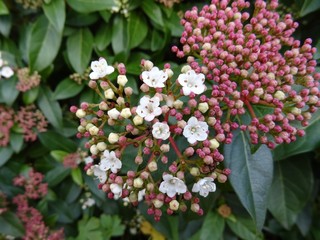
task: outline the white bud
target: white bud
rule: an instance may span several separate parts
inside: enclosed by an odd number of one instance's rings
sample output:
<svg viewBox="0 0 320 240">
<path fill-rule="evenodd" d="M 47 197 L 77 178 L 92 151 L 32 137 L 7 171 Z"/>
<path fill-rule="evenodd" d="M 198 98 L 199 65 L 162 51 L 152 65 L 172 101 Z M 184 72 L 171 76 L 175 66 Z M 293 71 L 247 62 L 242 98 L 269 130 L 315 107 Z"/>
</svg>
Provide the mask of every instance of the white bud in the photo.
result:
<svg viewBox="0 0 320 240">
<path fill-rule="evenodd" d="M 121 86 L 125 86 L 125 85 L 128 81 L 127 77 L 125 76 L 127 75 L 118 75 L 117 79 L 117 83 Z"/>
<path fill-rule="evenodd" d="M 295 115 L 300 115 L 301 113 L 301 109 L 300 109 L 296 107 L 295 107 L 291 109 L 291 113 Z"/>
<path fill-rule="evenodd" d="M 179 209 L 179 202 L 176 200 L 172 200 L 171 202 L 170 200 L 169 206 L 171 210 L 175 211 Z"/>
<path fill-rule="evenodd" d="M 274 97 L 278 99 L 279 100 L 284 100 L 286 98 L 285 93 L 281 91 L 277 91 L 274 95 Z"/>
<path fill-rule="evenodd" d="M 79 131 L 77 132 L 83 133 L 87 130 L 82 126 L 80 126 L 82 125 L 78 126 L 77 130 Z"/>
<path fill-rule="evenodd" d="M 189 65 L 186 65 L 182 67 L 181 72 L 184 73 L 185 73 L 192 69 Z"/>
<path fill-rule="evenodd" d="M 139 177 L 137 178 L 135 178 L 133 184 L 134 187 L 137 188 L 142 188 L 143 184 L 143 180 Z"/>
<path fill-rule="evenodd" d="M 149 171 L 152 172 L 156 171 L 158 169 L 157 164 L 155 161 L 153 161 L 149 163 L 148 166 Z"/>
<path fill-rule="evenodd" d="M 256 96 L 260 96 L 264 94 L 264 92 L 263 88 L 256 88 L 254 92 L 255 97 Z"/>
<path fill-rule="evenodd" d="M 120 114 L 122 117 L 127 119 L 132 116 L 130 108 L 125 108 L 123 109 L 122 110 Z"/>
<path fill-rule="evenodd" d="M 153 199 L 153 204 L 155 208 L 161 208 L 163 205 L 163 201 L 156 199 L 154 201 Z"/>
<path fill-rule="evenodd" d="M 208 125 L 213 126 L 215 125 L 217 121 L 215 117 L 209 117 L 208 120 Z"/>
<path fill-rule="evenodd" d="M 166 74 L 167 72 L 168 78 L 171 78 L 173 75 L 174 74 L 172 70 L 170 69 L 165 69 L 166 70 L 164 70 Z"/>
<path fill-rule="evenodd" d="M 143 118 L 138 115 L 136 115 L 133 119 L 133 123 L 137 126 L 142 124 L 143 122 Z"/>
<path fill-rule="evenodd" d="M 241 19 L 241 17 L 242 17 L 240 12 L 238 12 L 234 14 L 234 19 Z"/>
<path fill-rule="evenodd" d="M 170 151 L 170 145 L 168 144 L 163 144 L 160 146 L 160 150 L 164 153 L 165 153 Z"/>
<path fill-rule="evenodd" d="M 108 141 L 112 144 L 117 143 L 119 139 L 119 135 L 115 133 L 110 133 L 108 137 Z"/>
<path fill-rule="evenodd" d="M 144 62 L 144 66 L 146 70 L 151 70 L 152 69 L 154 65 L 151 61 L 147 60 Z"/>
<path fill-rule="evenodd" d="M 211 139 L 210 142 L 210 148 L 214 150 L 218 148 L 220 146 L 219 142 L 215 139 Z"/>
<path fill-rule="evenodd" d="M 139 201 L 138 200 L 138 198 L 136 193 L 132 192 L 131 192 L 128 198 L 129 198 L 129 200 L 131 203 Z"/>
<path fill-rule="evenodd" d="M 115 95 L 112 89 L 110 89 L 112 88 L 108 89 L 105 91 L 104 92 L 105 97 L 108 99 L 113 99 Z"/>
<path fill-rule="evenodd" d="M 115 120 L 118 119 L 118 118 L 120 114 L 120 112 L 115 108 L 112 109 L 107 112 L 109 113 L 107 113 L 110 118 Z"/>
<path fill-rule="evenodd" d="M 86 112 L 82 109 L 78 109 L 76 112 L 76 116 L 79 118 L 82 118 L 86 116 Z"/>
<path fill-rule="evenodd" d="M 90 135 L 95 136 L 93 135 L 97 135 L 99 131 L 99 128 L 95 126 L 92 126 L 89 130 Z"/>
<path fill-rule="evenodd" d="M 102 151 L 106 150 L 107 146 L 108 145 L 104 142 L 101 142 L 97 143 L 97 146 L 98 150 L 102 152 Z"/>
<path fill-rule="evenodd" d="M 194 176 L 199 176 L 200 175 L 200 171 L 199 168 L 195 167 L 192 167 L 190 170 L 190 174 Z"/>
<path fill-rule="evenodd" d="M 125 101 L 123 97 L 118 97 L 116 101 L 118 104 L 119 105 L 124 105 L 125 103 Z"/>
<path fill-rule="evenodd" d="M 90 149 L 91 154 L 96 155 L 100 152 L 99 151 L 96 145 L 95 144 L 91 146 Z"/>
<path fill-rule="evenodd" d="M 202 102 L 204 103 L 200 103 L 198 106 L 198 110 L 203 113 L 207 112 L 209 108 L 209 106 L 207 102 Z"/>
<path fill-rule="evenodd" d="M 181 109 L 183 106 L 183 102 L 180 100 L 176 100 L 176 102 L 175 100 L 173 104 L 174 108 L 179 109 Z"/>
</svg>

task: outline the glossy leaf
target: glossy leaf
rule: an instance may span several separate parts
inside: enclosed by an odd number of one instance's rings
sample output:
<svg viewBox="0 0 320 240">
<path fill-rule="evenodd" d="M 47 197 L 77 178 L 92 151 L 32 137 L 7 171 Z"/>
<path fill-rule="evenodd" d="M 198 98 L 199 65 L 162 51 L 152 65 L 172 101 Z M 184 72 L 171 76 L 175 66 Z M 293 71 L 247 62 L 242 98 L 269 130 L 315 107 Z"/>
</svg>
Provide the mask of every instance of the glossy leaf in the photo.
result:
<svg viewBox="0 0 320 240">
<path fill-rule="evenodd" d="M 127 20 L 121 15 L 116 15 L 113 22 L 112 33 L 112 41 L 111 39 L 112 44 L 112 48 L 115 54 L 118 54 L 122 52 L 128 51 L 128 43 L 129 41 L 127 29 Z"/>
<path fill-rule="evenodd" d="M 148 27 L 147 22 L 144 16 L 140 14 L 140 15 L 134 12 L 132 12 L 128 20 L 128 32 L 129 42 L 129 46 L 131 49 L 138 46 L 144 40 L 147 35 L 148 31 Z"/>
<path fill-rule="evenodd" d="M 69 154 L 68 152 L 60 150 L 52 150 L 50 153 L 50 154 L 56 161 L 61 162 L 62 162 L 64 157 Z"/>
<path fill-rule="evenodd" d="M 5 15 L 9 14 L 9 11 L 6 5 L 3 0 L 0 0 L 0 15 Z"/>
<path fill-rule="evenodd" d="M 300 11 L 300 16 L 302 17 L 310 13 L 318 10 L 319 8 L 320 10 L 320 1 L 318 0 L 305 0 L 301 10 Z"/>
<path fill-rule="evenodd" d="M 62 33 L 64 27 L 66 16 L 66 12 L 65 8 L 66 8 L 64 0 L 54 0 L 47 4 L 43 4 L 42 7 L 46 16 L 50 22 L 56 29 L 58 32 Z"/>
<path fill-rule="evenodd" d="M 67 2 L 72 8 L 78 12 L 85 13 L 93 12 L 96 11 L 100 11 L 110 9 L 114 6 L 114 1 L 106 0 L 67 0 Z"/>
<path fill-rule="evenodd" d="M 2 97 L 4 102 L 9 106 L 11 106 L 19 95 L 19 91 L 16 89 L 16 85 L 18 81 L 17 77 L 15 76 L 12 77 L 8 79 L 1 80 L 0 84 L 1 92 Z"/>
<path fill-rule="evenodd" d="M 162 14 L 160 6 L 156 4 L 156 2 L 152 0 L 145 0 L 143 1 L 142 2 L 142 8 L 145 13 L 157 26 L 161 28 L 164 27 L 164 23 Z"/>
<path fill-rule="evenodd" d="M 93 43 L 93 37 L 89 29 L 87 28 L 82 28 L 78 30 L 75 33 L 68 37 L 67 42 L 67 55 L 70 63 L 73 68 L 77 73 L 82 74 L 85 70 L 85 69 L 89 67 L 89 64 L 91 56 Z"/>
<path fill-rule="evenodd" d="M 9 212 L 5 212 L 0 215 L 0 233 L 2 234 L 9 235 L 15 237 L 23 237 L 24 235 L 24 229 L 23 225 L 21 221 L 17 216 L 17 215 L 13 213 L 8 211 Z"/>
<path fill-rule="evenodd" d="M 239 132 L 239 131 L 234 134 L 234 138 L 232 144 L 225 145 L 224 149 L 225 153 L 225 166 L 231 169 L 232 173 L 229 177 L 231 183 L 241 202 L 253 219 L 256 224 L 258 229 L 261 229 L 265 221 L 267 196 L 272 181 L 273 171 L 273 162 L 270 150 L 263 144 L 254 154 L 251 154 L 249 141 L 244 132 Z"/>
<path fill-rule="evenodd" d="M 64 167 L 60 164 L 53 169 L 46 173 L 44 181 L 48 183 L 50 187 L 54 187 L 55 186 L 64 180 L 70 173 L 70 169 Z"/>
<path fill-rule="evenodd" d="M 225 221 L 218 213 L 214 212 L 209 212 L 206 216 L 200 231 L 200 240 L 214 239 L 218 240 L 223 238 L 222 237 L 225 225 Z"/>
<path fill-rule="evenodd" d="M 312 171 L 309 159 L 296 157 L 297 158 L 290 158 L 286 160 L 276 162 L 275 167 L 274 176 L 271 188 L 268 196 L 268 200 L 267 204 L 268 208 L 272 214 L 286 229 L 290 229 L 297 219 L 298 215 L 310 197 L 313 187 L 313 180 Z"/>
<path fill-rule="evenodd" d="M 99 51 L 103 51 L 111 42 L 112 35 L 111 31 L 111 27 L 105 24 L 103 24 L 98 30 L 95 36 L 94 43 L 95 41 L 95 46 Z"/>
<path fill-rule="evenodd" d="M 54 26 L 43 16 L 38 19 L 33 26 L 31 32 L 30 38 L 29 53 L 28 55 L 29 59 L 29 63 L 31 70 L 31 72 L 36 70 L 39 71 L 43 70 L 51 64 L 55 58 L 59 50 L 62 38 L 62 34 L 58 32 Z"/>
<path fill-rule="evenodd" d="M 60 150 L 68 152 L 75 152 L 77 148 L 77 146 L 73 141 L 54 131 L 49 130 L 46 132 L 40 133 L 39 135 L 39 139 L 43 145 L 49 149 L 50 150 Z"/>
<path fill-rule="evenodd" d="M 83 181 L 82 172 L 80 168 L 74 168 L 76 169 L 72 169 L 71 172 L 71 176 L 74 182 L 80 186 L 83 186 Z"/>
<path fill-rule="evenodd" d="M 24 139 L 23 135 L 18 133 L 12 132 L 10 134 L 10 145 L 11 147 L 14 151 L 16 153 L 20 152 L 23 146 L 24 140 Z"/>
<path fill-rule="evenodd" d="M 39 87 L 34 87 L 36 88 L 33 88 L 23 93 L 22 97 L 23 99 L 24 104 L 28 105 L 33 103 L 37 98 L 39 94 Z"/>
<path fill-rule="evenodd" d="M 56 128 L 61 129 L 62 127 L 62 111 L 58 102 L 54 100 L 51 90 L 47 87 L 41 87 L 39 97 L 37 102 L 41 110 L 50 123 Z"/>
<path fill-rule="evenodd" d="M 261 240 L 263 239 L 260 232 L 257 231 L 252 223 L 251 219 L 241 217 L 237 217 L 236 221 L 232 221 L 228 219 L 227 222 L 228 227 L 238 236 L 242 239 L 249 240 Z"/>
<path fill-rule="evenodd" d="M 65 79 L 59 83 L 53 94 L 54 99 L 59 100 L 73 97 L 75 96 L 83 90 L 84 85 L 80 85 L 78 84 L 73 80 L 69 78 L 67 78 Z"/>
<path fill-rule="evenodd" d="M 10 32 L 12 25 L 12 19 L 11 15 L 0 15 L 0 33 L 6 37 L 9 37 Z"/>
<path fill-rule="evenodd" d="M 0 167 L 4 165 L 11 157 L 13 153 L 13 151 L 11 147 L 1 147 L 0 150 Z"/>
</svg>

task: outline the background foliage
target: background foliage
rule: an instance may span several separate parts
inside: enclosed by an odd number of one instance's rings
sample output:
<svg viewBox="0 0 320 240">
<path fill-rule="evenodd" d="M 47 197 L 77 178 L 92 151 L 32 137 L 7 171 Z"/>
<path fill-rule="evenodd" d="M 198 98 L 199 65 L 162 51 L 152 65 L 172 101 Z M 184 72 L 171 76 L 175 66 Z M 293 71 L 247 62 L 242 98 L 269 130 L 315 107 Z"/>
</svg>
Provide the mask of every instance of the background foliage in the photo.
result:
<svg viewBox="0 0 320 240">
<path fill-rule="evenodd" d="M 45 175 L 44 182 L 48 183 L 48 194 L 42 199 L 32 202 L 33 206 L 43 214 L 45 223 L 51 230 L 63 228 L 66 239 L 108 239 L 112 237 L 123 239 L 148 238 L 142 234 L 150 235 L 155 239 L 243 239 L 320 239 L 320 200 L 319 196 L 320 138 L 319 132 L 320 128 L 319 112 L 314 116 L 310 125 L 305 128 L 307 135 L 288 145 L 280 145 L 273 152 L 261 146 L 253 155 L 244 133 L 236 133 L 233 143 L 224 147 L 225 165 L 233 170 L 228 184 L 218 185 L 219 191 L 204 199 L 206 214 L 200 217 L 192 213 L 188 213 L 172 216 L 163 216 L 160 222 L 154 222 L 152 218 L 144 213 L 143 203 L 136 209 L 106 198 L 92 179 L 86 176 L 81 162 L 76 168 L 64 167 L 63 160 L 66 155 L 79 151 L 86 152 L 81 141 L 75 137 L 78 123 L 69 111 L 70 105 L 78 105 L 83 101 L 94 102 L 94 93 L 88 86 L 88 67 L 91 61 L 101 56 L 106 58 L 111 65 L 122 61 L 127 67 L 129 83 L 138 99 L 139 92 L 138 77 L 140 70 L 139 62 L 142 58 L 149 59 L 159 65 L 169 61 L 176 68 L 183 62 L 171 53 L 170 46 L 178 44 L 182 28 L 179 23 L 183 11 L 195 5 L 204 5 L 206 1 L 183 1 L 170 7 L 152 0 L 113 1 L 99 0 L 45 0 L 35 7 L 29 4 L 38 2 L 30 0 L 19 1 L 0 0 L 0 46 L 1 56 L 15 70 L 28 67 L 31 73 L 37 72 L 42 76 L 40 85 L 24 92 L 19 92 L 15 87 L 18 81 L 16 76 L 6 79 L 0 79 L 0 104 L 15 110 L 33 104 L 42 111 L 49 123 L 48 130 L 38 134 L 38 138 L 34 143 L 26 142 L 18 125 L 10 130 L 10 141 L 8 145 L 0 148 L 0 192 L 7 196 L 8 210 L 0 215 L 0 239 L 8 235 L 19 238 L 25 236 L 25 229 L 16 214 L 16 206 L 10 201 L 22 190 L 12 184 L 13 178 L 21 174 L 25 175 L 32 168 Z M 310 36 L 315 46 L 320 49 L 320 20 L 318 16 L 320 12 L 319 0 L 282 0 L 280 9 L 284 14 L 290 12 L 300 24 L 295 37 L 302 40 Z M 91 196 L 95 202 L 94 206 L 82 209 L 83 200 Z M 316 58 L 320 58 L 320 54 L 316 53 Z M 150 227 L 145 221 L 151 222 Z"/>
</svg>

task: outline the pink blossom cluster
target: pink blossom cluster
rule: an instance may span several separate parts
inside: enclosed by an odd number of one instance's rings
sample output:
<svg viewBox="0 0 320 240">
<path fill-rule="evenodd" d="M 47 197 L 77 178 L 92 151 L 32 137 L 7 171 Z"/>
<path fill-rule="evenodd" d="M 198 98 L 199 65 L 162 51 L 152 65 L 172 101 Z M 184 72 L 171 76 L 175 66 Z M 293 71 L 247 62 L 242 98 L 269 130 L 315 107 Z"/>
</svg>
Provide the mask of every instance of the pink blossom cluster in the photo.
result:
<svg viewBox="0 0 320 240">
<path fill-rule="evenodd" d="M 18 82 L 16 86 L 17 90 L 18 90 L 21 92 L 25 92 L 33 88 L 37 87 L 40 83 L 41 79 L 41 75 L 39 75 L 37 71 L 36 71 L 31 74 L 30 73 L 30 69 L 28 68 L 22 68 L 17 70 L 17 76 L 19 81 Z"/>
<path fill-rule="evenodd" d="M 4 193 L 0 191 L 0 217 L 1 215 L 2 214 L 8 210 L 8 204 L 7 197 Z"/>
<path fill-rule="evenodd" d="M 182 45 L 182 50 L 175 46 L 171 49 L 180 57 L 188 56 L 188 62 L 195 72 L 205 74 L 207 81 L 212 87 L 211 94 L 207 97 L 212 103 L 209 110 L 218 123 L 214 125 L 215 130 L 229 143 L 233 137 L 228 136 L 230 130 L 238 128 L 244 131 L 248 131 L 253 144 L 262 143 L 273 149 L 277 144 L 292 142 L 296 140 L 296 136 L 303 136 L 305 132 L 297 127 L 299 122 L 302 127 L 307 126 L 312 115 L 320 106 L 319 96 L 320 98 L 319 84 L 320 74 L 315 72 L 316 61 L 313 56 L 317 49 L 311 46 L 312 40 L 308 39 L 302 42 L 293 38 L 293 34 L 298 26 L 289 13 L 282 18 L 276 11 L 278 0 L 271 0 L 266 2 L 262 0 L 255 0 L 252 13 L 248 10 L 250 3 L 244 0 L 212 0 L 211 5 L 206 5 L 198 11 L 197 6 L 186 12 L 181 22 L 184 28 L 180 41 Z"/>
<path fill-rule="evenodd" d="M 176 81 L 169 64 L 165 64 L 163 69 L 154 66 L 152 62 L 147 60 L 142 60 L 141 87 L 141 94 L 138 103 L 132 97 L 133 89 L 127 86 L 126 68 L 123 64 L 118 64 L 118 75 L 115 83 L 111 81 L 108 75 L 114 72 L 114 68 L 108 65 L 105 59 L 100 57 L 99 61 L 92 61 L 89 86 L 101 97 L 99 102 L 92 103 L 82 102 L 80 107 L 72 106 L 70 110 L 80 119 L 77 138 L 88 138 L 85 147 L 90 150 L 91 156 L 86 159 L 86 174 L 95 176 L 99 181 L 99 187 L 111 198 L 116 199 L 120 198 L 136 206 L 143 198 L 148 205 L 148 213 L 154 215 L 155 220 L 159 220 L 164 210 L 168 214 L 189 209 L 194 212 L 201 215 L 203 211 L 200 205 L 200 197 L 206 197 L 217 189 L 215 182 L 224 183 L 230 173 L 230 169 L 218 169 L 219 164 L 225 159 L 219 150 L 220 143 L 228 142 L 232 135 L 231 131 L 235 126 L 229 125 L 229 133 L 225 136 L 212 130 L 218 121 L 209 109 L 216 104 L 216 99 L 206 97 L 207 88 L 204 83 L 204 74 L 198 74 L 188 66 L 184 66 Z M 126 171 L 122 168 L 127 165 Z"/>
<path fill-rule="evenodd" d="M 31 200 L 35 200 L 43 198 L 47 193 L 47 183 L 43 183 L 43 175 L 32 168 L 29 172 L 27 177 L 23 176 L 19 176 L 14 178 L 13 183 L 15 186 L 19 186 L 24 188 L 24 193 L 18 195 L 13 198 L 13 203 L 17 204 L 17 215 L 24 225 L 25 229 L 25 234 L 23 238 L 24 240 L 43 239 L 58 240 L 63 239 L 64 234 L 63 229 L 58 230 L 51 233 L 49 228 L 44 224 L 43 217 L 39 210 L 30 205 Z"/>
<path fill-rule="evenodd" d="M 25 141 L 29 141 L 34 142 L 37 138 L 37 133 L 44 132 L 48 129 L 47 128 L 48 123 L 43 114 L 39 109 L 37 109 L 35 105 L 31 105 L 24 107 L 20 107 L 20 109 L 15 116 L 15 120 L 23 131 Z"/>
<path fill-rule="evenodd" d="M 1 105 L 0 106 L 0 146 L 3 147 L 7 146 L 10 140 L 10 131 L 14 124 L 14 110 L 8 107 Z"/>
<path fill-rule="evenodd" d="M 67 168 L 71 168 L 73 169 L 77 168 L 82 159 L 80 154 L 77 152 L 73 153 L 71 153 L 63 157 L 63 166 Z"/>
</svg>

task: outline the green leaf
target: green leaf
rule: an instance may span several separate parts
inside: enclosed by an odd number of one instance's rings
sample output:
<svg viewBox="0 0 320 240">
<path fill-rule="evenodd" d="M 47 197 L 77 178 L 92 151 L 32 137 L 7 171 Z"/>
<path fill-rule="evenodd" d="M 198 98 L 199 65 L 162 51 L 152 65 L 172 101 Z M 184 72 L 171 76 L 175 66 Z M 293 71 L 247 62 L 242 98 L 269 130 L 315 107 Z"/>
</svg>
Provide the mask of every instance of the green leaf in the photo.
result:
<svg viewBox="0 0 320 240">
<path fill-rule="evenodd" d="M 13 213 L 8 211 L 3 213 L 0 216 L 0 233 L 2 234 L 9 235 L 15 237 L 23 237 L 24 233 L 24 228 L 22 223 L 18 217 Z"/>
<path fill-rule="evenodd" d="M 41 89 L 38 100 L 37 102 L 42 112 L 43 112 L 45 116 L 48 120 L 55 128 L 60 129 L 62 128 L 62 111 L 58 102 L 54 100 L 51 90 L 47 87 L 41 87 Z"/>
<path fill-rule="evenodd" d="M 60 150 L 52 150 L 50 153 L 50 154 L 56 161 L 61 162 L 62 162 L 64 157 L 69 154 L 68 152 Z"/>
<path fill-rule="evenodd" d="M 50 187 L 53 187 L 57 185 L 65 179 L 70 173 L 70 169 L 64 167 L 60 164 L 48 172 L 46 173 L 45 178 L 45 182 L 49 182 L 48 183 Z"/>
<path fill-rule="evenodd" d="M 80 168 L 74 168 L 76 169 L 72 169 L 71 172 L 71 176 L 74 182 L 80 186 L 83 186 L 83 182 L 82 171 L 81 172 Z"/>
<path fill-rule="evenodd" d="M 39 87 L 34 87 L 36 88 L 33 88 L 23 93 L 22 97 L 23 99 L 24 104 L 27 105 L 32 104 L 37 98 L 39 94 Z"/>
<path fill-rule="evenodd" d="M 301 10 L 300 11 L 300 16 L 302 17 L 310 13 L 318 10 L 319 8 L 320 10 L 320 1 L 318 0 L 305 0 Z"/>
<path fill-rule="evenodd" d="M 151 41 L 151 51 L 155 51 L 159 50 L 163 48 L 165 44 L 164 37 L 163 33 L 162 33 L 159 31 L 155 29 L 153 29 Z"/>
<path fill-rule="evenodd" d="M 0 83 L 1 93 L 3 100 L 6 104 L 6 105 L 11 106 L 19 95 L 19 91 L 16 89 L 16 85 L 18 81 L 17 77 L 14 74 L 14 76 L 8 79 L 2 79 Z"/>
<path fill-rule="evenodd" d="M 67 55 L 71 65 L 76 72 L 80 74 L 82 74 L 86 69 L 88 67 L 91 56 L 93 43 L 93 37 L 89 29 L 87 28 L 81 28 L 73 34 L 67 38 Z"/>
<path fill-rule="evenodd" d="M 43 145 L 49 149 L 50 150 L 62 150 L 68 152 L 75 152 L 77 148 L 77 146 L 73 141 L 54 131 L 48 130 L 50 131 L 44 132 L 39 134 L 39 139 Z"/>
<path fill-rule="evenodd" d="M 95 36 L 95 38 L 94 40 L 96 48 L 100 51 L 106 50 L 104 49 L 110 44 L 112 36 L 110 29 L 110 26 L 103 24 L 98 30 Z"/>
<path fill-rule="evenodd" d="M 80 93 L 84 87 L 84 85 L 80 85 L 78 84 L 73 80 L 69 78 L 67 78 L 65 79 L 59 83 L 53 94 L 53 97 L 57 100 L 59 100 L 73 97 Z"/>
<path fill-rule="evenodd" d="M 119 53 L 128 51 L 128 40 L 129 42 L 127 27 L 127 20 L 121 15 L 116 15 L 113 22 L 112 33 L 112 48 L 115 54 L 119 54 Z"/>
<path fill-rule="evenodd" d="M 89 240 L 93 239 L 98 240 L 108 239 L 107 236 L 102 237 L 102 233 L 100 229 L 100 220 L 95 217 L 91 217 L 88 219 L 89 218 L 85 218 L 78 222 L 78 226 L 79 234 L 76 240 Z"/>
<path fill-rule="evenodd" d="M 96 11 L 100 11 L 110 9 L 115 5 L 114 1 L 108 0 L 67 0 L 67 3 L 75 10 L 82 13 L 87 13 Z"/>
<path fill-rule="evenodd" d="M 102 214 L 100 220 L 101 229 L 103 232 L 103 236 L 107 238 L 108 239 L 112 237 L 122 236 L 124 232 L 125 228 L 125 227 L 121 222 L 121 220 L 119 216 L 117 215 L 112 215 L 114 216 Z"/>
<path fill-rule="evenodd" d="M 140 45 L 141 44 L 147 35 L 148 31 L 148 27 L 147 22 L 144 16 L 140 14 L 140 15 L 135 12 L 132 12 L 129 17 L 128 24 L 128 30 L 129 44 L 129 48 L 131 49 Z"/>
<path fill-rule="evenodd" d="M 9 37 L 10 32 L 12 25 L 12 19 L 11 15 L 0 15 L 0 33 L 6 37 Z"/>
<path fill-rule="evenodd" d="M 11 147 L 14 151 L 16 153 L 20 152 L 23 146 L 24 140 L 24 136 L 22 134 L 11 132 L 10 135 L 10 145 Z"/>
<path fill-rule="evenodd" d="M 61 33 L 63 32 L 66 16 L 66 12 L 65 8 L 66 8 L 64 0 L 55 0 L 53 1 L 52 1 L 48 4 L 44 4 L 43 3 L 42 8 L 46 16 L 50 22 L 56 29 L 57 31 Z"/>
<path fill-rule="evenodd" d="M 79 205 L 80 204 L 73 204 L 72 207 L 67 203 L 63 201 L 59 200 L 61 201 L 55 201 L 50 204 L 50 208 L 58 215 L 58 222 L 66 224 L 67 223 L 74 223 L 81 213 L 81 211 Z"/>
<path fill-rule="evenodd" d="M 161 9 L 153 0 L 146 0 L 142 1 L 142 8 L 145 13 L 160 29 L 164 27 L 164 23 L 162 14 Z"/>
<path fill-rule="evenodd" d="M 12 148 L 8 147 L 1 147 L 0 150 L 0 167 L 1 167 L 10 159 L 13 154 L 13 152 Z"/>
<path fill-rule="evenodd" d="M 244 132 L 240 131 L 235 132 L 233 141 L 231 144 L 225 145 L 224 149 L 225 153 L 225 166 L 231 169 L 232 173 L 229 177 L 231 185 L 232 185 L 240 200 L 243 205 L 247 210 L 256 223 L 258 229 L 262 228 L 265 220 L 267 196 L 272 181 L 273 169 L 273 162 L 271 152 L 264 144 L 253 154 L 251 154 L 249 141 Z"/>
<path fill-rule="evenodd" d="M 225 225 L 225 220 L 218 214 L 214 212 L 209 212 L 206 216 L 200 231 L 200 240 L 214 239 L 218 240 L 223 238 L 222 237 Z"/>
<path fill-rule="evenodd" d="M 249 240 L 254 240 L 263 239 L 260 232 L 257 232 L 251 219 L 241 217 L 237 217 L 236 221 L 232 221 L 228 219 L 227 220 L 227 224 L 230 229 L 238 236 L 242 239 Z"/>
<path fill-rule="evenodd" d="M 0 0 L 0 15 L 5 15 L 9 14 L 9 11 L 7 7 L 3 1 L 4 0 Z"/>
<path fill-rule="evenodd" d="M 309 159 L 304 157 L 297 157 L 295 158 L 290 158 L 283 161 L 275 162 L 275 168 L 273 182 L 268 196 L 268 200 L 267 204 L 268 208 L 272 214 L 286 229 L 290 229 L 297 219 L 298 215 L 310 197 L 313 187 L 313 181 L 312 170 Z"/>
<path fill-rule="evenodd" d="M 55 58 L 59 50 L 62 38 L 62 34 L 57 31 L 55 27 L 51 24 L 49 22 L 44 16 L 39 17 L 33 26 L 31 32 L 29 50 L 29 55 L 28 53 L 29 60 L 29 64 L 32 72 L 36 70 L 39 71 L 43 70 L 51 64 Z"/>
</svg>

